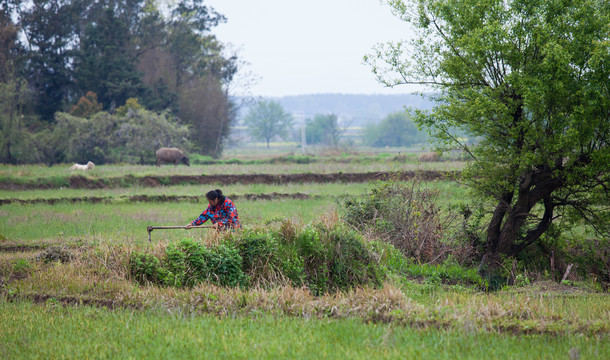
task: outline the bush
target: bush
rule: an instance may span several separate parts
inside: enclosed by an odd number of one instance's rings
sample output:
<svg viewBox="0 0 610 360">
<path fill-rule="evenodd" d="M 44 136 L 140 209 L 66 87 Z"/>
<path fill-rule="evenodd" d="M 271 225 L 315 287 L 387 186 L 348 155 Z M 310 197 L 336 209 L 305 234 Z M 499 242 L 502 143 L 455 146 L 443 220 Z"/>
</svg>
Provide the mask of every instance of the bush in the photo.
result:
<svg viewBox="0 0 610 360">
<path fill-rule="evenodd" d="M 461 263 L 469 260 L 472 254 L 472 246 L 459 238 L 449 237 L 449 234 L 458 233 L 454 224 L 456 219 L 452 213 L 443 213 L 437 205 L 439 192 L 423 188 L 420 181 L 416 180 L 411 183 L 381 182 L 362 198 L 348 197 L 343 199 L 342 207 L 345 212 L 344 217 L 347 223 L 364 232 L 370 233 L 375 237 L 389 242 L 406 255 L 420 263 L 439 263 L 443 261 L 450 255 Z"/>
<path fill-rule="evenodd" d="M 223 286 L 247 286 L 247 277 L 243 272 L 241 268 L 242 259 L 237 249 L 223 244 L 213 248 L 208 248 L 190 239 L 184 239 L 177 243 L 169 245 L 166 249 L 166 255 L 164 259 L 160 260 L 152 254 L 146 254 L 138 253 L 131 256 L 129 266 L 131 275 L 141 283 L 150 283 L 167 286 L 184 287 L 192 287 L 203 281 L 208 281 Z"/>
<path fill-rule="evenodd" d="M 316 295 L 339 290 L 346 290 L 355 286 L 380 285 L 384 274 L 380 267 L 375 255 L 357 232 L 336 224 L 327 226 L 321 224 L 309 225 L 301 231 L 295 231 L 294 227 L 283 224 L 279 230 L 245 230 L 236 233 L 216 247 L 207 247 L 198 243 L 191 239 L 186 239 L 167 246 L 164 259 L 159 259 L 149 254 L 134 254 L 130 259 L 130 272 L 138 282 L 179 287 L 191 287 L 203 281 L 207 281 L 223 286 L 248 286 L 252 285 L 275 286 L 283 284 L 288 280 L 295 286 L 306 286 Z"/>
<path fill-rule="evenodd" d="M 155 256 L 151 254 L 141 253 L 132 253 L 129 262 L 129 267 L 130 273 L 136 281 L 142 284 L 150 283 L 159 284 L 163 283 L 166 276 L 166 271 L 162 268 L 160 260 Z"/>
<path fill-rule="evenodd" d="M 237 248 L 242 259 L 242 270 L 247 274 L 252 283 L 260 285 L 276 280 L 283 275 L 283 262 L 280 253 L 279 245 L 272 233 L 250 230 L 245 230 L 241 235 L 237 244 Z"/>
<path fill-rule="evenodd" d="M 320 223 L 309 225 L 296 235 L 293 241 L 287 244 L 288 248 L 292 248 L 292 253 L 299 256 L 292 256 L 292 264 L 302 264 L 304 284 L 316 295 L 339 290 L 345 290 L 358 286 L 370 285 L 377 286 L 382 282 L 383 274 L 372 252 L 358 233 L 339 224 L 325 225 Z"/>
<path fill-rule="evenodd" d="M 229 286 L 231 287 L 240 286 L 244 287 L 248 285 L 248 278 L 241 269 L 242 259 L 237 249 L 233 247 L 222 244 L 209 253 L 209 258 L 207 259 L 208 279 L 212 282 L 222 286 Z"/>
</svg>

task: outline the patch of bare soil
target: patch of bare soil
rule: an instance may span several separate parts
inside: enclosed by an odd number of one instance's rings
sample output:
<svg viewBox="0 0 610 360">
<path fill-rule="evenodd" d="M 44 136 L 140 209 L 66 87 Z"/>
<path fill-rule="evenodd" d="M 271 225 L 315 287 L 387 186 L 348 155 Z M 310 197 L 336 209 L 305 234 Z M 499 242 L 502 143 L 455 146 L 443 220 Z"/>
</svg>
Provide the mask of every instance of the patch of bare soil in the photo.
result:
<svg viewBox="0 0 610 360">
<path fill-rule="evenodd" d="M 97 299 L 69 296 L 65 296 L 57 297 L 45 294 L 31 294 L 29 295 L 23 295 L 18 297 L 22 299 L 26 299 L 39 304 L 49 302 L 51 301 L 65 306 L 70 305 L 83 305 L 101 307 L 110 309 L 125 308 L 139 308 L 139 306 L 126 302 L 109 299 Z"/>
<path fill-rule="evenodd" d="M 536 281 L 527 286 L 514 290 L 517 292 L 530 292 L 534 294 L 556 294 L 567 295 L 574 294 L 591 293 L 595 293 L 596 291 L 592 289 L 587 288 L 580 286 L 576 286 L 554 282 L 555 281 L 546 280 L 544 281 Z"/>
<path fill-rule="evenodd" d="M 3 252 L 31 252 L 40 250 L 46 248 L 46 246 L 44 245 L 35 245 L 13 244 L 0 244 L 0 253 Z"/>
</svg>

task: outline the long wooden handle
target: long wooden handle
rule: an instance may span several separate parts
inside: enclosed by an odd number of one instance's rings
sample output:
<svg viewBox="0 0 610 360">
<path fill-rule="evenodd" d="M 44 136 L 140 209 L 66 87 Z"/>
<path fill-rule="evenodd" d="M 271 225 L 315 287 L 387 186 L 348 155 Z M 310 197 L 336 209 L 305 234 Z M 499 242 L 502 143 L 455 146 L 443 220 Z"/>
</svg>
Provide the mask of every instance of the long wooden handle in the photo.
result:
<svg viewBox="0 0 610 360">
<path fill-rule="evenodd" d="M 156 229 L 186 229 L 186 226 L 148 226 L 147 229 L 149 240 L 150 243 L 151 241 L 151 232 Z M 214 226 L 210 225 L 201 225 L 199 226 L 193 226 L 189 229 L 196 228 L 211 228 Z"/>
<path fill-rule="evenodd" d="M 186 229 L 186 226 L 149 226 L 146 228 L 151 230 L 149 231 L 151 231 L 155 229 Z M 198 226 L 193 226 L 190 228 L 211 228 L 214 226 L 208 225 L 202 225 Z"/>
</svg>

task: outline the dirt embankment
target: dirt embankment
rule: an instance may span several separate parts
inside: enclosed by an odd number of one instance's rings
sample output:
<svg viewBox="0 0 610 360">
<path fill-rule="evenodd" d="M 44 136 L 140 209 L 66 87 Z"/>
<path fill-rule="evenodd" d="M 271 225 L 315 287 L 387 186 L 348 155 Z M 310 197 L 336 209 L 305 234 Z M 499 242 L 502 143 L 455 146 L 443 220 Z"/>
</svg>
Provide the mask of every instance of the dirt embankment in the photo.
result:
<svg viewBox="0 0 610 360">
<path fill-rule="evenodd" d="M 407 180 L 419 177 L 423 180 L 427 181 L 446 178 L 454 174 L 453 172 L 435 171 L 406 171 L 404 172 L 384 172 L 316 174 L 311 173 L 293 174 L 229 174 L 190 176 L 185 175 L 167 176 L 143 176 L 139 177 L 131 175 L 120 177 L 97 179 L 93 179 L 80 175 L 70 176 L 67 180 L 69 188 L 78 189 L 89 189 L 112 188 L 131 186 L 153 187 L 160 186 L 171 186 L 189 184 L 220 184 L 224 185 L 235 184 L 277 184 L 302 183 L 333 183 L 337 182 L 350 183 L 366 182 L 380 180 Z M 26 182 L 13 182 L 5 180 L 0 183 L 0 189 L 7 190 L 50 189 L 62 186 L 52 184 L 38 180 L 34 180 Z"/>
<path fill-rule="evenodd" d="M 14 198 L 0 199 L 0 206 L 11 204 L 46 204 L 53 205 L 57 203 L 110 203 L 115 201 L 138 202 L 208 202 L 204 196 L 168 195 L 133 195 L 135 196 L 107 197 L 70 197 L 42 199 L 18 199 Z M 272 192 L 274 193 L 264 193 L 237 195 L 231 195 L 231 199 L 236 200 L 240 199 L 255 200 L 297 199 L 302 200 L 310 199 L 317 197 L 302 193 L 292 193 L 288 194 Z"/>
</svg>

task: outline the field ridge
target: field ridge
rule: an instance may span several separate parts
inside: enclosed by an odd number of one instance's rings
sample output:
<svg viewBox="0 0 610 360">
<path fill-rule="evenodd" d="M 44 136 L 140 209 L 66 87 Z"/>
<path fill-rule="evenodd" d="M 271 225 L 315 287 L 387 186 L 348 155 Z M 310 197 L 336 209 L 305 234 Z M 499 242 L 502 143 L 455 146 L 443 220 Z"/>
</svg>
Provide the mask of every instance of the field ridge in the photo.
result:
<svg viewBox="0 0 610 360">
<path fill-rule="evenodd" d="M 74 189 L 93 189 L 138 186 L 146 187 L 169 186 L 188 184 L 220 184 L 224 185 L 237 184 L 275 184 L 304 183 L 334 183 L 338 182 L 351 183 L 366 182 L 382 180 L 391 180 L 404 181 L 418 177 L 426 181 L 446 179 L 460 173 L 452 171 L 422 170 L 420 171 L 400 171 L 390 172 L 386 171 L 374 172 L 346 173 L 342 172 L 334 173 L 265 174 L 227 174 L 205 175 L 178 175 L 156 176 L 152 175 L 140 176 L 129 175 L 109 178 L 90 178 L 83 175 L 73 175 L 64 179 L 51 179 L 40 178 L 22 181 L 12 178 L 5 178 L 0 180 L 0 190 L 20 190 L 47 189 L 67 187 Z"/>
<path fill-rule="evenodd" d="M 124 202 L 184 202 L 184 201 L 197 203 L 202 202 L 207 202 L 205 195 L 198 196 L 178 195 L 143 195 L 123 196 L 114 197 L 112 196 L 96 196 L 74 197 L 25 199 L 10 198 L 4 199 L 0 199 L 0 206 L 12 204 L 42 204 L 53 205 L 57 203 L 101 203 Z M 305 200 L 323 197 L 320 195 L 311 195 L 303 193 L 281 193 L 273 192 L 271 193 L 243 194 L 244 195 L 231 195 L 231 199 L 262 200 L 291 199 Z"/>
</svg>

